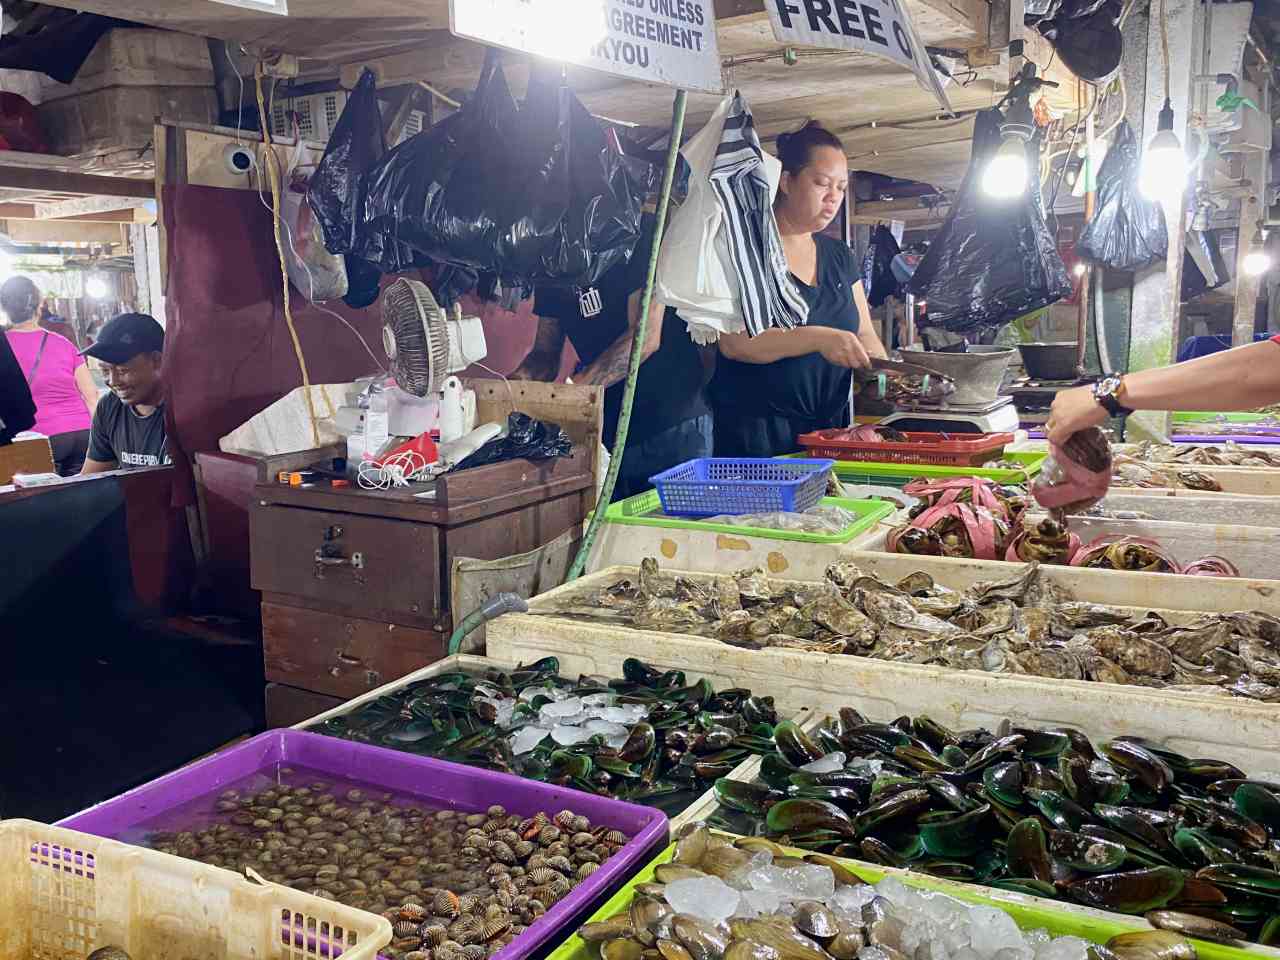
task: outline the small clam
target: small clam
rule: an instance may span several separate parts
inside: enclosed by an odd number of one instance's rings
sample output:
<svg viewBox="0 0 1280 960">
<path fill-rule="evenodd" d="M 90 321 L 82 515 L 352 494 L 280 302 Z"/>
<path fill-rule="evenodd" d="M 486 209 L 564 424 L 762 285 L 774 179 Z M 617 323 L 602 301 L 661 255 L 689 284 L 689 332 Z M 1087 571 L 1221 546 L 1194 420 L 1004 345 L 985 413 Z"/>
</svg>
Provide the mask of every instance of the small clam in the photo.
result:
<svg viewBox="0 0 1280 960">
<path fill-rule="evenodd" d="M 95 950 L 87 956 L 87 960 L 131 960 L 130 955 L 121 948 L 114 946 L 105 946 Z"/>
<path fill-rule="evenodd" d="M 794 924 L 802 933 L 819 940 L 834 938 L 840 931 L 839 921 L 834 913 L 820 901 L 802 901 L 795 904 Z"/>
<path fill-rule="evenodd" d="M 735 939 L 729 944 L 724 953 L 723 960 L 779 960 L 780 954 L 776 949 L 754 940 L 744 939 Z"/>
<path fill-rule="evenodd" d="M 645 949 L 641 943 L 633 939 L 627 938 L 620 938 L 606 941 L 602 945 L 600 949 L 602 960 L 641 960 Z"/>
<path fill-rule="evenodd" d="M 720 960 L 729 942 L 729 938 L 715 926 L 699 918 L 686 914 L 676 914 L 672 919 L 672 930 L 674 937 L 689 953 L 693 960 Z"/>
<path fill-rule="evenodd" d="M 680 864 L 669 863 L 659 865 L 655 870 L 655 876 L 658 881 L 665 884 L 676 880 L 701 878 L 706 875 L 702 871 Z"/>
<path fill-rule="evenodd" d="M 1145 914 L 1145 919 L 1154 927 L 1205 940 L 1229 944 L 1247 939 L 1247 935 L 1241 930 L 1229 924 L 1206 917 L 1172 910 L 1154 910 Z"/>
<path fill-rule="evenodd" d="M 708 848 L 711 835 L 710 830 L 703 824 L 686 834 L 677 842 L 673 858 L 673 863 L 694 867 L 699 865 Z"/>
<path fill-rule="evenodd" d="M 1117 935 L 1108 940 L 1105 946 L 1119 960 L 1196 960 L 1197 954 L 1192 944 L 1183 937 L 1169 930 L 1154 930 L 1152 931 L 1138 931 Z"/>
<path fill-rule="evenodd" d="M 663 960 L 692 960 L 690 953 L 679 943 L 673 940 L 665 939 L 659 939 L 656 945 L 657 949 Z"/>
</svg>

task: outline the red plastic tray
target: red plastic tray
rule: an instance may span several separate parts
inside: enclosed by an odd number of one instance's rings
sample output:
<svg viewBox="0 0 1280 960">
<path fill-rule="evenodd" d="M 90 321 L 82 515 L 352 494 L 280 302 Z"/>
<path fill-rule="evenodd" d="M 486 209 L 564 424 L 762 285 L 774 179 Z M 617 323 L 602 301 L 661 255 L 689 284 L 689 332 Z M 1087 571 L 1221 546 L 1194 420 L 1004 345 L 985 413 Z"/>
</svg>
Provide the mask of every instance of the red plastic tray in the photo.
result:
<svg viewBox="0 0 1280 960">
<path fill-rule="evenodd" d="M 1004 447 L 1014 439 L 1013 433 L 975 434 L 958 434 L 927 432 L 906 432 L 907 441 L 897 442 L 891 441 L 873 442 L 848 439 L 848 429 L 829 429 L 800 435 L 797 440 L 809 456 L 846 460 L 945 466 L 977 466 L 1002 456 Z"/>
</svg>

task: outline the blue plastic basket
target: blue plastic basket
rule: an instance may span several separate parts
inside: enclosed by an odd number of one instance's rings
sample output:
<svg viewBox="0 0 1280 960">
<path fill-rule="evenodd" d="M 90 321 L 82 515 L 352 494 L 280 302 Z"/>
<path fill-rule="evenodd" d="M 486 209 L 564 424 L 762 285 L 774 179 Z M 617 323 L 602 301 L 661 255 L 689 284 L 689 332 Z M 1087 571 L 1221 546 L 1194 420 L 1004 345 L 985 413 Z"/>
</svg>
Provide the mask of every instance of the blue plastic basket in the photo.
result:
<svg viewBox="0 0 1280 960">
<path fill-rule="evenodd" d="M 664 513 L 669 515 L 702 516 L 784 511 L 803 512 L 815 506 L 824 496 L 834 460 L 828 459 L 796 459 L 696 458 L 650 478 L 658 492 Z"/>
</svg>

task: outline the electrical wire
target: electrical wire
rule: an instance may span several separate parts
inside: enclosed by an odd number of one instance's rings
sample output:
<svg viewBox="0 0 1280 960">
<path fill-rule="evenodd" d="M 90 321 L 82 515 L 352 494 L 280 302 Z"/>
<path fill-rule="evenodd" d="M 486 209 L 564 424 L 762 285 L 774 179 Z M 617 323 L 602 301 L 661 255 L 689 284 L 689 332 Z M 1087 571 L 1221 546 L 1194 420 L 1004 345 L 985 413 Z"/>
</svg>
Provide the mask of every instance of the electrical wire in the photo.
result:
<svg viewBox="0 0 1280 960">
<path fill-rule="evenodd" d="M 1164 95 L 1167 102 L 1170 98 L 1171 87 L 1170 72 L 1170 60 L 1168 36 L 1165 6 L 1165 0 L 1160 0 L 1159 5 L 1160 10 L 1159 15 L 1161 42 L 1162 42 L 1163 64 Z"/>
<path fill-rule="evenodd" d="M 321 446 L 319 428 L 309 375 L 304 354 L 292 315 L 290 301 L 290 287 L 281 230 L 280 199 L 280 186 L 274 161 L 267 164 L 272 195 L 273 228 L 282 280 L 283 311 L 299 366 L 315 447 Z M 255 86 L 260 118 L 266 116 L 262 79 L 264 73 L 263 66 L 260 60 L 255 69 Z M 266 147 L 264 154 L 274 154 L 269 123 L 261 123 L 261 131 Z"/>
<path fill-rule="evenodd" d="M 228 43 L 224 41 L 224 55 L 236 76 L 239 84 L 239 95 L 237 107 L 236 128 L 236 141 L 238 145 L 245 146 L 241 137 L 241 125 L 243 121 L 243 108 L 244 80 L 230 53 L 230 48 Z M 265 123 L 264 119 L 260 117 L 260 122 Z"/>
<path fill-rule="evenodd" d="M 413 482 L 430 479 L 432 474 L 431 465 L 427 463 L 424 456 L 415 450 L 407 450 L 388 457 L 381 463 L 377 463 L 370 459 L 362 460 L 357 469 L 357 483 L 362 489 L 379 490 L 405 487 Z"/>
</svg>

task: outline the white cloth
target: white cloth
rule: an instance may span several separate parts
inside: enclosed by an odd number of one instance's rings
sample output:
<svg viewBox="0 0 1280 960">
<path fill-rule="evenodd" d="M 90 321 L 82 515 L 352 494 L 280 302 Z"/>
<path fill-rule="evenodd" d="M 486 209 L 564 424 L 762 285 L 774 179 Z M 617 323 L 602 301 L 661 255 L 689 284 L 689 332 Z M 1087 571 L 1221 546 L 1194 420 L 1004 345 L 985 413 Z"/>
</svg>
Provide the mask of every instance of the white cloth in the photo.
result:
<svg viewBox="0 0 1280 960">
<path fill-rule="evenodd" d="M 675 308 L 686 324 L 691 338 L 698 344 L 714 343 L 722 333 L 741 333 L 746 330 L 740 285 L 730 254 L 725 210 L 710 178 L 734 97 L 725 97 L 704 127 L 680 150 L 691 171 L 686 201 L 670 215 L 660 253 L 655 294 L 665 305 Z M 781 162 L 766 153 L 762 160 L 770 191 L 770 202 L 776 194 L 781 174 Z"/>
</svg>

